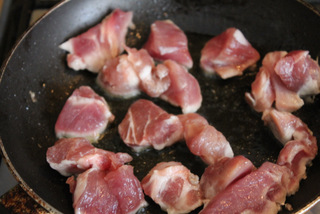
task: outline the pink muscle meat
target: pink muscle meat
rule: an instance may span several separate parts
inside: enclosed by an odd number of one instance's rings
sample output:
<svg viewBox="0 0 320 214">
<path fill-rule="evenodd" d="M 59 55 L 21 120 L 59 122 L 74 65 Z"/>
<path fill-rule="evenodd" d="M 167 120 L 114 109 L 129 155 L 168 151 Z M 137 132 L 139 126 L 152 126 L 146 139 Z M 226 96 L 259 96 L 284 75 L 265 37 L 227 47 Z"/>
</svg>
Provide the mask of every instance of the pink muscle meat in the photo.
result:
<svg viewBox="0 0 320 214">
<path fill-rule="evenodd" d="M 255 168 L 251 161 L 243 156 L 239 155 L 241 156 L 236 156 L 232 158 L 223 158 L 218 161 L 214 164 L 208 166 L 205 170 L 201 177 L 200 181 L 200 185 L 203 196 L 206 201 L 208 201 L 216 195 L 234 182 L 240 179 L 253 171 Z"/>
<path fill-rule="evenodd" d="M 141 99 L 132 104 L 129 109 L 125 117 L 119 125 L 118 128 L 119 133 L 124 143 L 136 151 L 140 151 L 145 149 L 149 147 L 152 147 L 157 150 L 160 150 L 167 146 L 171 145 L 182 139 L 183 130 L 182 125 L 178 117 L 174 115 L 168 113 L 150 101 Z"/>
<path fill-rule="evenodd" d="M 189 113 L 185 114 L 181 114 L 177 116 L 180 120 L 183 126 L 183 130 L 184 139 L 187 141 L 191 141 L 194 137 L 198 135 L 205 126 L 209 125 L 208 121 L 198 113 Z"/>
<path fill-rule="evenodd" d="M 296 92 L 300 95 L 310 95 L 318 94 L 320 91 L 319 82 L 320 84 L 320 69 L 318 63 L 311 58 L 308 51 L 300 50 L 290 52 L 284 57 L 279 60 L 275 66 L 274 70 L 284 84 L 286 88 L 292 91 Z"/>
<path fill-rule="evenodd" d="M 53 169 L 57 170 L 60 174 L 64 176 L 68 176 L 81 173 L 91 168 L 95 168 L 101 170 L 110 170 L 116 169 L 126 163 L 131 161 L 132 157 L 126 153 L 115 153 L 94 147 L 89 141 L 83 138 L 65 138 L 57 141 L 53 146 L 48 148 L 46 155 L 47 161 Z"/>
<path fill-rule="evenodd" d="M 97 77 L 97 82 L 100 87 L 108 94 L 112 96 L 125 98 L 129 98 L 137 95 L 141 92 L 139 87 L 140 81 L 133 66 L 129 61 L 127 55 L 122 55 L 115 58 L 106 61 L 102 69 L 99 73 Z"/>
<path fill-rule="evenodd" d="M 262 65 L 254 81 L 251 86 L 251 93 L 246 93 L 245 97 L 250 106 L 258 112 L 262 112 L 265 110 L 274 106 L 277 109 L 283 111 L 292 112 L 301 108 L 304 104 L 303 97 L 319 94 L 320 90 L 320 69 L 318 64 L 313 60 L 311 58 L 307 51 L 297 50 L 299 51 L 292 51 L 288 53 L 284 51 L 277 51 L 268 53 L 264 58 L 262 62 Z"/>
<path fill-rule="evenodd" d="M 262 112 L 267 109 L 271 108 L 276 99 L 276 94 L 273 81 L 275 76 L 273 68 L 279 59 L 288 53 L 284 51 L 278 51 L 272 52 L 267 54 L 262 61 L 262 65 L 259 70 L 254 81 L 251 86 L 251 93 L 247 92 L 245 95 L 246 100 L 251 107 L 258 112 Z"/>
<path fill-rule="evenodd" d="M 147 41 L 144 47 L 150 54 L 155 59 L 160 61 L 169 60 L 167 59 L 173 60 L 187 68 L 191 68 L 193 66 L 193 62 L 190 54 L 188 48 L 188 41 L 186 36 L 183 31 L 170 20 L 158 21 L 160 20 L 154 22 L 151 26 L 151 32 Z"/>
<path fill-rule="evenodd" d="M 213 38 L 206 43 L 204 47 L 201 51 L 200 65 L 206 74 L 216 74 L 225 79 L 236 76 L 242 75 L 244 70 L 253 65 L 260 59 L 260 55 L 256 49 L 254 49 L 244 36 L 241 31 L 235 28 L 229 28 L 221 34 Z"/>
<path fill-rule="evenodd" d="M 294 140 L 287 142 L 283 149 L 280 152 L 277 162 L 278 165 L 285 166 L 291 171 L 291 175 L 287 181 L 287 189 L 288 195 L 292 195 L 298 191 L 300 185 L 300 181 L 307 178 L 306 167 L 311 165 L 312 160 L 314 159 L 318 152 L 317 141 L 314 136 L 310 136 L 306 139 Z"/>
<path fill-rule="evenodd" d="M 253 171 L 239 180 L 233 183 L 224 190 L 220 192 L 210 200 L 210 201 L 200 213 L 201 214 L 224 213 L 263 213 L 270 214 L 279 212 L 280 206 L 284 204 L 286 197 L 286 187 L 284 182 L 290 173 L 286 167 L 268 162 L 264 162 L 258 169 Z"/>
<path fill-rule="evenodd" d="M 102 22 L 91 28 L 87 31 L 75 37 L 71 38 L 62 44 L 61 43 L 60 48 L 65 50 L 69 52 L 67 56 L 67 62 L 69 67 L 75 70 L 81 70 L 86 69 L 92 72 L 96 73 L 100 71 L 106 61 L 115 57 L 119 55 L 123 50 L 123 45 L 125 45 L 125 38 L 128 26 L 133 26 L 132 20 L 133 12 L 125 12 L 119 9 L 115 9 L 114 11 L 105 18 L 104 18 Z"/>
<path fill-rule="evenodd" d="M 213 126 L 207 125 L 206 127 L 205 125 L 197 135 L 190 139 L 186 139 L 186 143 L 190 151 L 194 154 L 201 157 L 204 162 L 208 164 L 213 164 L 220 159 L 224 157 L 233 157 L 233 152 L 231 146 L 222 133 L 215 129 Z"/>
<path fill-rule="evenodd" d="M 200 87 L 198 82 L 186 69 L 186 68 L 172 60 L 167 60 L 161 64 L 155 65 L 153 59 L 144 48 L 139 50 L 133 48 L 125 47 L 128 54 L 124 54 L 106 62 L 102 70 L 97 77 L 98 84 L 109 94 L 122 97 L 127 98 L 137 95 L 140 90 L 152 97 L 159 97 L 173 105 L 182 108 L 183 113 L 195 112 L 201 107 L 202 97 Z"/>
<path fill-rule="evenodd" d="M 126 50 L 128 53 L 128 59 L 132 64 L 140 80 L 140 89 L 145 93 L 152 97 L 158 97 L 168 89 L 170 85 L 170 81 L 168 68 L 162 64 L 159 64 L 156 66 L 153 59 L 145 49 L 138 50 L 134 48 L 128 48 L 127 46 Z"/>
<path fill-rule="evenodd" d="M 156 165 L 143 179 L 141 183 L 145 194 L 152 198 L 154 202 L 160 205 L 161 209 L 165 211 L 170 214 L 187 213 L 193 210 L 202 205 L 202 202 L 198 176 L 191 173 L 189 169 L 188 169 L 179 162 L 161 162 Z"/>
<path fill-rule="evenodd" d="M 59 115 L 57 121 L 55 125 L 55 131 L 58 138 L 67 137 L 82 137 L 86 138 L 91 141 L 97 141 L 100 135 L 106 128 L 109 122 L 111 122 L 114 120 L 114 116 L 111 112 L 107 103 L 105 99 L 97 94 L 88 86 L 81 86 L 73 92 L 71 96 L 68 98 Z"/>
<path fill-rule="evenodd" d="M 167 67 L 162 64 L 155 65 L 153 59 L 145 49 L 138 50 L 134 48 L 125 47 L 128 54 L 123 54 L 113 59 L 107 61 L 103 67 L 102 71 L 98 75 L 97 82 L 109 95 L 125 98 L 129 98 L 138 95 L 141 91 L 152 97 L 158 97 L 169 88 L 170 84 L 169 72 Z"/>
<path fill-rule="evenodd" d="M 263 112 L 262 121 L 263 119 L 265 125 L 268 126 L 276 138 L 284 145 L 289 141 L 294 139 L 298 137 L 299 139 L 302 137 L 298 136 L 303 132 L 308 135 L 312 135 L 312 133 L 308 128 L 306 124 L 301 121 L 301 119 L 292 114 L 292 113 L 279 111 L 273 108 L 266 110 Z"/>
<path fill-rule="evenodd" d="M 273 104 L 275 100 L 275 93 L 273 88 L 271 82 L 270 72 L 265 67 L 261 67 L 255 78 L 254 82 L 251 85 L 251 93 L 245 93 L 245 98 L 247 102 L 255 111 L 260 112 L 264 111 L 266 109 L 270 108 Z"/>
<path fill-rule="evenodd" d="M 311 164 L 312 161 L 315 157 L 318 151 L 317 142 L 316 137 L 314 137 L 312 132 L 305 123 L 302 122 L 301 119 L 292 114 L 288 112 L 281 112 L 274 109 L 264 111 L 262 118 L 267 126 L 269 126 L 274 135 L 284 146 L 280 153 L 278 157 L 277 164 L 282 166 L 286 166 L 292 172 L 287 182 L 288 195 L 292 195 L 299 189 L 299 185 L 301 180 L 307 178 L 306 171 L 306 167 Z"/>
<path fill-rule="evenodd" d="M 128 165 L 124 165 L 114 170 L 106 171 L 93 168 L 90 169 L 77 176 L 77 178 L 73 177 L 68 178 L 67 182 L 70 186 L 70 191 L 73 195 L 73 206 L 76 214 L 80 214 L 84 213 L 111 214 L 134 214 L 143 207 L 147 206 L 147 202 L 145 201 L 143 192 L 139 180 L 133 175 L 133 167 Z"/>
<path fill-rule="evenodd" d="M 228 157 L 232 158 L 234 154 L 231 147 L 229 143 L 223 134 L 214 128 L 213 126 L 209 125 L 205 118 L 195 113 L 188 113 L 190 114 L 179 115 L 179 118 L 182 123 L 184 131 L 184 138 L 189 149 L 194 155 L 200 156 L 203 161 L 208 164 L 213 164 L 222 158 Z"/>
<path fill-rule="evenodd" d="M 162 99 L 170 103 L 175 106 L 181 107 L 183 113 L 187 113 L 196 112 L 201 106 L 202 100 L 202 96 L 200 87 L 198 82 L 196 78 L 191 75 L 184 67 L 175 62 L 171 60 L 166 60 L 163 64 L 167 67 L 169 71 L 169 75 L 171 83 L 169 87 L 160 97 Z"/>
</svg>

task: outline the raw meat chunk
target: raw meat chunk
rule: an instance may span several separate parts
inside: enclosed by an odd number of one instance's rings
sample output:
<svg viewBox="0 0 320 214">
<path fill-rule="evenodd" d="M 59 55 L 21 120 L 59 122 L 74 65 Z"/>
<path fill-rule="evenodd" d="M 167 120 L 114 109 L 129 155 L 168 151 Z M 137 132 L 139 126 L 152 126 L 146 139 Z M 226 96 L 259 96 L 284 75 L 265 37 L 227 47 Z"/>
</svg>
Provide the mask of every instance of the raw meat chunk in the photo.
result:
<svg viewBox="0 0 320 214">
<path fill-rule="evenodd" d="M 225 188 L 253 171 L 255 168 L 251 161 L 243 156 L 236 156 L 233 158 L 223 158 L 214 164 L 211 165 L 206 168 L 200 180 L 200 184 L 201 190 L 203 194 L 204 199 L 209 201 L 212 198 L 217 194 L 225 189 Z"/>
<path fill-rule="evenodd" d="M 104 171 L 92 168 L 84 172 L 75 178 L 71 177 L 66 181 L 70 186 L 70 191 L 73 195 L 73 206 L 76 214 L 80 213 L 115 214 L 134 214 L 143 207 L 147 206 L 147 202 L 145 201 L 143 192 L 139 180 L 134 175 L 132 166 L 125 165 L 114 170 L 108 171 Z"/>
<path fill-rule="evenodd" d="M 311 162 L 315 157 L 318 151 L 317 141 L 312 132 L 305 123 L 302 122 L 301 119 L 292 114 L 288 112 L 282 112 L 275 109 L 271 109 L 265 111 L 262 118 L 267 126 L 270 128 L 274 135 L 284 146 L 280 153 L 278 157 L 277 164 L 288 167 L 292 173 L 289 180 L 287 186 L 288 190 L 288 195 L 294 194 L 299 188 L 299 184 L 301 180 L 306 178 L 306 167 L 311 164 Z"/>
<path fill-rule="evenodd" d="M 153 59 L 145 49 L 136 50 L 136 49 L 127 47 L 126 50 L 128 53 L 128 59 L 132 64 L 140 80 L 140 86 L 141 90 L 147 94 L 152 97 L 158 97 L 169 88 L 170 84 L 169 72 L 167 67 L 162 64 L 155 65 Z"/>
<path fill-rule="evenodd" d="M 300 50 L 292 51 L 278 61 L 274 68 L 275 72 L 280 78 L 283 83 L 284 83 L 285 87 L 292 91 L 297 92 L 300 96 L 307 95 L 311 95 L 318 94 L 320 91 L 319 83 L 320 85 L 320 70 L 319 66 L 316 61 L 311 58 L 308 51 Z"/>
<path fill-rule="evenodd" d="M 312 132 L 308 129 L 307 125 L 302 122 L 301 119 L 292 114 L 288 112 L 277 111 L 276 109 L 272 108 L 267 110 L 266 109 L 263 113 L 262 120 L 263 120 L 265 125 L 268 126 L 276 138 L 284 145 L 289 141 L 295 139 L 297 139 L 295 140 L 303 138 L 300 136 L 312 135 Z M 306 134 L 302 135 L 302 132 L 306 132 L 304 133 Z"/>
<path fill-rule="evenodd" d="M 162 99 L 172 104 L 172 105 L 181 107 L 183 113 L 187 113 L 196 112 L 201 106 L 202 100 L 202 96 L 200 87 L 198 81 L 182 66 L 175 62 L 171 60 L 167 60 L 163 63 L 169 70 L 169 75 L 171 83 L 167 91 L 166 91 L 159 97 Z"/>
<path fill-rule="evenodd" d="M 318 152 L 317 141 L 314 136 L 310 136 L 304 139 L 298 140 L 294 140 L 287 142 L 283 149 L 280 152 L 277 162 L 278 165 L 285 166 L 290 169 L 291 173 L 290 177 L 287 182 L 287 187 L 288 195 L 294 194 L 299 188 L 300 181 L 307 178 L 306 171 L 306 167 L 311 165 L 312 160 L 314 159 Z"/>
<path fill-rule="evenodd" d="M 275 93 L 275 108 L 281 111 L 293 112 L 301 108 L 304 104 L 303 98 L 302 100 L 297 93 L 290 90 L 285 87 L 277 75 L 272 75 L 272 83 Z"/>
<path fill-rule="evenodd" d="M 284 181 L 287 180 L 288 174 L 290 173 L 286 167 L 277 165 L 266 161 L 261 167 L 232 184 L 212 198 L 211 200 L 199 214 L 226 213 L 255 213 L 259 214 L 266 213 L 264 214 L 278 213 L 280 206 L 284 204 L 286 196 L 286 190 Z"/>
<path fill-rule="evenodd" d="M 207 120 L 203 117 L 200 115 L 196 113 L 189 113 L 185 114 L 181 114 L 177 116 L 180 120 L 183 126 L 183 134 L 184 138 L 186 141 L 190 141 L 199 134 L 204 127 L 208 125 L 209 125 Z"/>
<path fill-rule="evenodd" d="M 169 114 L 159 107 L 150 101 L 141 99 L 131 105 L 125 117 L 118 127 L 119 134 L 124 142 L 135 151 L 140 151 L 145 149 L 149 147 L 152 147 L 157 150 L 160 150 L 167 146 L 169 146 L 182 139 L 183 129 L 182 125 L 178 117 L 174 115 Z"/>
<path fill-rule="evenodd" d="M 245 93 L 246 100 L 251 107 L 258 112 L 262 112 L 267 109 L 272 107 L 273 104 L 276 99 L 276 93 L 273 85 L 274 73 L 273 69 L 278 60 L 288 53 L 284 51 L 274 51 L 276 52 L 271 52 L 266 55 L 262 61 L 262 65 L 259 70 L 254 81 L 251 86 L 251 93 Z"/>
<path fill-rule="evenodd" d="M 168 60 L 168 59 L 173 60 L 187 68 L 191 68 L 193 66 L 193 62 L 190 54 L 188 48 L 188 41 L 186 36 L 183 31 L 170 20 L 158 21 L 160 20 L 154 22 L 151 26 L 151 32 L 147 41 L 144 47 L 150 54 L 154 58 L 161 61 Z"/>
<path fill-rule="evenodd" d="M 260 59 L 260 55 L 256 49 L 254 49 L 244 36 L 240 30 L 235 28 L 229 28 L 221 34 L 213 38 L 207 42 L 201 52 L 200 65 L 206 74 L 216 74 L 225 79 L 236 76 L 242 75 L 244 70 L 249 67 L 253 65 Z"/>
<path fill-rule="evenodd" d="M 99 73 L 97 77 L 97 82 L 100 87 L 106 91 L 108 95 L 125 98 L 129 98 L 137 95 L 141 92 L 139 87 L 140 81 L 136 73 L 135 69 L 132 65 L 128 60 L 128 55 L 122 55 L 115 58 L 106 61 L 102 69 Z"/>
<path fill-rule="evenodd" d="M 299 184 L 302 179 L 306 179 L 307 175 L 306 174 L 306 167 L 311 165 L 311 162 L 315 157 L 318 151 L 316 138 L 312 136 L 308 139 L 300 140 L 293 140 L 288 142 L 285 146 L 280 152 L 277 162 L 277 164 L 285 166 L 290 169 L 292 173 L 288 186 L 288 195 L 294 194 L 299 188 Z"/>
<path fill-rule="evenodd" d="M 228 157 L 232 158 L 234 154 L 231 147 L 229 143 L 222 133 L 215 129 L 213 126 L 209 125 L 205 118 L 195 113 L 190 113 L 183 115 L 179 115 L 179 119 L 181 120 L 183 126 L 184 132 L 184 138 L 189 149 L 194 155 L 200 156 L 203 161 L 208 164 L 214 164 L 222 158 Z"/>
<path fill-rule="evenodd" d="M 124 54 L 113 59 L 107 61 L 104 66 L 102 70 L 99 74 L 97 78 L 97 83 L 109 94 L 114 96 L 118 96 L 124 98 L 129 98 L 135 96 L 140 93 L 140 90 L 152 97 L 158 97 L 169 88 L 170 84 L 169 72 L 167 67 L 162 64 L 158 64 L 156 67 L 152 58 L 146 50 L 142 49 L 138 50 L 134 48 L 125 47 L 128 54 Z"/>
<path fill-rule="evenodd" d="M 269 108 L 273 107 L 273 102 L 276 109 L 283 111 L 292 112 L 298 110 L 305 104 L 301 97 L 319 94 L 320 90 L 320 69 L 318 64 L 308 55 L 308 51 L 298 50 L 300 51 L 292 51 L 288 53 L 284 51 L 277 51 L 268 53 L 264 58 L 262 62 L 262 66 L 259 71 L 254 82 L 251 84 L 251 93 L 246 93 L 245 96 L 246 100 L 252 108 L 259 112 L 262 112 Z"/>
<path fill-rule="evenodd" d="M 186 143 L 190 151 L 194 154 L 201 157 L 201 158 L 205 163 L 209 164 L 213 164 L 220 159 L 226 157 L 233 157 L 233 151 L 229 143 L 226 139 L 224 135 L 213 127 L 214 126 L 207 125 L 202 128 L 199 133 L 192 138 L 186 139 Z"/>
<path fill-rule="evenodd" d="M 75 70 L 81 70 L 86 69 L 92 72 L 96 73 L 100 71 L 105 63 L 105 61 L 113 58 L 119 55 L 123 50 L 123 45 L 125 45 L 125 38 L 128 26 L 133 26 L 132 20 L 133 12 L 125 12 L 119 9 L 115 9 L 112 13 L 105 18 L 102 22 L 91 28 L 87 31 L 75 37 L 71 38 L 62 44 L 61 43 L 60 48 L 65 50 L 69 52 L 67 56 L 67 62 L 69 67 Z"/>
<path fill-rule="evenodd" d="M 270 128 L 274 135 L 284 146 L 280 153 L 278 157 L 277 164 L 282 166 L 286 166 L 291 172 L 290 178 L 288 181 L 287 187 L 288 195 L 294 194 L 299 188 L 299 184 L 301 180 L 306 178 L 306 167 L 311 164 L 311 162 L 315 157 L 318 151 L 317 141 L 312 132 L 305 123 L 302 122 L 301 119 L 292 114 L 288 112 L 282 112 L 275 109 L 271 109 L 265 111 L 262 118 L 267 126 Z"/>
<path fill-rule="evenodd" d="M 205 125 L 209 125 L 207 120 L 204 117 L 197 113 L 186 113 L 188 114 L 184 114 L 178 115 L 179 118 L 184 127 L 184 131 L 186 135 L 186 133 L 189 133 L 184 137 L 187 138 L 186 136 L 194 136 L 198 131 L 196 130 L 197 128 Z M 193 132 L 194 130 L 194 134 Z"/>
<path fill-rule="evenodd" d="M 254 82 L 251 85 L 251 93 L 246 92 L 245 94 L 245 98 L 247 102 L 255 111 L 260 112 L 261 112 L 269 108 L 273 105 L 275 98 L 275 93 L 273 88 L 271 84 L 271 80 L 270 73 L 265 67 L 261 67 L 255 78 Z"/>
<path fill-rule="evenodd" d="M 201 195 L 198 176 L 193 174 L 184 166 L 178 162 L 161 162 L 156 165 L 143 179 L 141 183 L 144 191 L 146 195 L 150 196 L 156 203 L 160 205 L 161 209 L 165 211 L 169 214 L 188 213 L 193 210 L 202 205 Z"/>
<path fill-rule="evenodd" d="M 73 174 L 78 174 L 83 172 L 91 168 L 95 168 L 101 170 L 113 170 L 118 168 L 124 164 L 131 161 L 132 157 L 126 153 L 115 153 L 108 151 L 96 148 L 87 140 L 83 138 L 67 138 L 58 140 L 53 146 L 48 148 L 46 155 L 47 161 L 53 169 L 57 170 L 61 175 L 65 176 L 69 176 Z"/>
<path fill-rule="evenodd" d="M 124 54 L 112 60 L 107 61 L 102 72 L 100 72 L 97 78 L 98 84 L 109 94 L 126 98 L 134 96 L 138 94 L 140 90 L 152 97 L 159 97 L 175 106 L 181 107 L 184 113 L 193 112 L 197 111 L 200 107 L 202 102 L 202 97 L 199 84 L 197 80 L 182 66 L 171 60 L 166 60 L 163 64 L 159 64 L 156 66 L 152 58 L 145 49 L 138 50 L 133 48 L 125 47 L 128 54 Z"/>
<path fill-rule="evenodd" d="M 86 138 L 91 141 L 97 141 L 100 135 L 106 128 L 109 122 L 111 122 L 114 120 L 114 116 L 111 112 L 107 103 L 104 98 L 98 95 L 88 86 L 82 86 L 75 90 L 72 94 L 67 100 L 63 108 L 58 117 L 57 121 L 55 125 L 55 131 L 58 138 L 69 137 L 82 137 Z"/>
</svg>

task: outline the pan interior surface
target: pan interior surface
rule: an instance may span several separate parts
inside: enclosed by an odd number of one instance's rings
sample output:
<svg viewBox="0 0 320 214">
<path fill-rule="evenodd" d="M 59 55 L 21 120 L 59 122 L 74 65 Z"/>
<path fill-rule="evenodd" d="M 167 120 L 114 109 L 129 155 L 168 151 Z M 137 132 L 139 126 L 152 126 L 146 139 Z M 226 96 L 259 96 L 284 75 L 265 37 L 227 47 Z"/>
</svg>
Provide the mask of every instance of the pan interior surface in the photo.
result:
<svg viewBox="0 0 320 214">
<path fill-rule="evenodd" d="M 158 99 L 152 99 L 143 94 L 137 97 L 125 100 L 108 96 L 95 84 L 96 75 L 86 71 L 73 71 L 66 66 L 66 53 L 57 47 L 69 38 L 77 35 L 98 23 L 115 8 L 134 12 L 134 21 L 136 28 L 128 33 L 127 42 L 128 47 L 141 48 L 148 37 L 151 23 L 157 20 L 170 19 L 186 33 L 189 41 L 189 49 L 195 65 L 189 72 L 199 80 L 203 98 L 202 107 L 197 112 L 203 116 L 218 130 L 223 133 L 232 146 L 235 155 L 243 155 L 250 159 L 257 167 L 266 161 L 275 162 L 282 147 L 264 125 L 260 114 L 253 111 L 244 100 L 244 93 L 251 90 L 251 84 L 261 64 L 261 59 L 255 69 L 247 70 L 243 76 L 224 80 L 218 78 L 205 76 L 199 66 L 200 52 L 205 43 L 214 36 L 219 34 L 229 27 L 235 27 L 241 30 L 250 43 L 258 50 L 262 59 L 269 51 L 284 50 L 288 51 L 300 49 L 309 50 L 313 60 L 320 56 L 319 42 L 320 16 L 297 1 L 285 0 L 281 1 L 217 0 L 184 1 L 180 0 L 112 0 L 108 1 L 94 0 L 74 0 L 65 2 L 52 10 L 26 33 L 2 68 L 0 90 L 0 126 L 1 146 L 17 177 L 22 180 L 26 188 L 35 193 L 38 201 L 43 202 L 46 208 L 53 208 L 63 213 L 73 213 L 71 196 L 65 178 L 51 168 L 46 161 L 46 151 L 57 140 L 54 131 L 55 122 L 65 102 L 74 90 L 83 85 L 91 86 L 98 94 L 105 97 L 116 119 L 109 127 L 104 137 L 94 146 L 112 151 L 129 153 L 134 159 L 131 163 L 134 167 L 136 176 L 141 180 L 156 163 L 163 161 L 179 161 L 189 168 L 193 173 L 201 176 L 206 165 L 197 157 L 191 154 L 182 141 L 161 151 L 150 150 L 137 154 L 124 145 L 117 132 L 117 127 L 124 117 L 130 105 L 136 100 L 142 98 L 151 100 L 169 113 L 180 114 L 181 110 Z M 318 155 L 307 172 L 308 178 L 302 181 L 299 192 L 287 199 L 287 203 L 291 204 L 294 212 L 300 210 L 316 198 L 320 192 L 320 163 Z M 294 113 L 303 120 L 318 139 L 320 139 L 319 97 L 317 95 L 312 103 L 306 103 L 302 109 Z M 146 196 L 149 206 L 141 210 L 140 213 L 165 213 Z M 290 213 L 284 208 L 280 213 Z M 198 213 L 199 209 L 192 212 Z"/>
</svg>

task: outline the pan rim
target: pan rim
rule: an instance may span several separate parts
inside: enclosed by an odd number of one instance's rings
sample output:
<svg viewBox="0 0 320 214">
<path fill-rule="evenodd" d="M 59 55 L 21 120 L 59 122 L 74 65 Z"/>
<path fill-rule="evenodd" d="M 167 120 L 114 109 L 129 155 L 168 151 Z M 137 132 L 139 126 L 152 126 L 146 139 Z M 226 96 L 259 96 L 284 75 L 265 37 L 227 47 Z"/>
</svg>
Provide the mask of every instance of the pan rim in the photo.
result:
<svg viewBox="0 0 320 214">
<path fill-rule="evenodd" d="M 44 14 L 36 21 L 23 32 L 17 40 L 10 50 L 8 55 L 5 58 L 0 68 L 0 84 L 1 84 L 3 76 L 5 72 L 7 66 L 10 60 L 18 47 L 29 33 L 33 30 L 34 27 L 38 25 L 39 21 L 40 22 L 52 13 L 58 8 L 70 1 L 72 0 L 62 0 L 62 1 L 58 3 L 50 9 Z"/>
<path fill-rule="evenodd" d="M 50 213 L 62 213 L 59 211 L 48 202 L 44 200 L 35 192 L 29 186 L 22 178 L 19 173 L 18 173 L 10 160 L 8 155 L 6 151 L 5 150 L 2 140 L 0 136 L 0 147 L 2 154 L 1 152 L 4 161 L 8 167 L 11 173 L 18 182 L 18 185 L 33 199 L 40 205 Z"/>
<path fill-rule="evenodd" d="M 59 211 L 53 206 L 48 202 L 44 200 L 35 192 L 33 190 L 22 178 L 13 165 L 6 150 L 3 142 L 1 136 L 0 137 L 0 150 L 3 160 L 6 164 L 7 165 L 10 172 L 17 181 L 19 186 L 33 199 L 41 206 L 45 209 L 50 213 L 57 213 L 61 214 L 63 213 Z M 0 71 L 0 85 L 1 83 L 8 64 L 14 54 L 16 50 L 29 33 L 31 32 L 36 25 L 52 13 L 57 9 L 71 0 L 63 0 L 54 6 L 43 15 L 31 26 L 18 38 L 16 42 L 11 49 L 8 55 L 1 66 Z"/>
</svg>

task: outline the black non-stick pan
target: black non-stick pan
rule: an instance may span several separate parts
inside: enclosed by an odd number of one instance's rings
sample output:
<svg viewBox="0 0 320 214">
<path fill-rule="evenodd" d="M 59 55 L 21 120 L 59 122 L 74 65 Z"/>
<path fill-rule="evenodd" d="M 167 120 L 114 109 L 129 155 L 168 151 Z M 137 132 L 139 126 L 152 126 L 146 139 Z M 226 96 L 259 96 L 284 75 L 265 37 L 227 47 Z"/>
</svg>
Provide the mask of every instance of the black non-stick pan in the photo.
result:
<svg viewBox="0 0 320 214">
<path fill-rule="evenodd" d="M 245 0 L 72 0 L 61 3 L 47 14 L 23 36 L 2 68 L 0 90 L 0 145 L 5 159 L 24 189 L 41 204 L 50 211 L 66 213 L 73 213 L 72 204 L 72 197 L 65 182 L 66 178 L 50 168 L 46 161 L 46 151 L 56 140 L 54 129 L 55 122 L 66 100 L 74 89 L 82 85 L 89 85 L 99 94 L 106 98 L 116 118 L 104 137 L 95 146 L 117 152 L 129 152 L 135 159 L 130 163 L 134 166 L 136 176 L 141 180 L 157 162 L 171 160 L 180 161 L 196 174 L 201 175 L 205 167 L 201 160 L 190 153 L 182 141 L 161 151 L 149 150 L 137 155 L 124 145 L 117 132 L 117 128 L 131 103 L 140 98 L 150 99 L 170 113 L 179 114 L 181 110 L 158 99 L 152 99 L 143 94 L 137 97 L 125 100 L 107 96 L 95 83 L 96 75 L 86 71 L 73 71 L 66 66 L 66 53 L 58 47 L 61 43 L 98 23 L 115 8 L 133 11 L 136 29 L 129 32 L 127 38 L 127 46 L 140 48 L 146 40 L 150 31 L 150 23 L 160 19 L 170 19 L 186 32 L 189 42 L 189 48 L 194 61 L 194 66 L 190 71 L 199 81 L 203 97 L 203 103 L 198 113 L 206 117 L 208 121 L 226 136 L 236 155 L 243 155 L 250 159 L 257 167 L 266 161 L 275 161 L 282 147 L 263 124 L 260 114 L 253 111 L 244 100 L 244 93 L 250 91 L 252 82 L 261 64 L 261 59 L 255 69 L 246 71 L 244 75 L 226 80 L 204 76 L 199 66 L 200 51 L 206 41 L 230 27 L 235 27 L 241 30 L 245 36 L 260 53 L 262 58 L 268 51 L 283 50 L 289 51 L 300 49 L 309 50 L 312 58 L 317 59 L 320 54 L 320 15 L 303 2 L 291 0 L 272 1 L 268 0 L 259 1 Z M 287 198 L 287 203 L 291 204 L 294 212 L 305 210 L 316 201 L 320 193 L 320 161 L 317 155 L 308 171 L 308 178 L 302 181 L 300 189 L 295 195 Z M 303 120 L 320 140 L 320 99 L 317 95 L 313 102 L 306 102 L 302 109 L 294 113 Z M 164 213 L 147 197 L 149 204 L 141 213 Z M 281 213 L 289 213 L 284 208 Z"/>
</svg>

